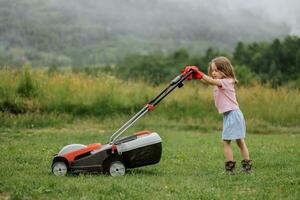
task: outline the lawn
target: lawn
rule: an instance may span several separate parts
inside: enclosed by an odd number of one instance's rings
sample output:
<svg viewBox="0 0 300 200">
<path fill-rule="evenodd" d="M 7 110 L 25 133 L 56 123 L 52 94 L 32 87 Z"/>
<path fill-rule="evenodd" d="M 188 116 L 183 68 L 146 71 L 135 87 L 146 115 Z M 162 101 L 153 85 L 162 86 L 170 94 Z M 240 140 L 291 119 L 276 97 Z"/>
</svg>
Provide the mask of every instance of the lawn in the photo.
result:
<svg viewBox="0 0 300 200">
<path fill-rule="evenodd" d="M 50 167 L 53 154 L 57 153 L 63 146 L 73 143 L 87 144 L 97 142 L 106 143 L 111 133 L 121 125 L 121 119 L 101 121 L 78 120 L 71 124 L 55 127 L 26 129 L 22 128 L 0 128 L 1 163 L 0 168 L 0 199 L 145 199 L 300 199 L 300 134 L 292 134 L 282 133 L 281 129 L 268 134 L 258 134 L 250 131 L 247 136 L 247 142 L 254 164 L 253 173 L 249 174 L 238 173 L 234 175 L 223 174 L 224 161 L 218 129 L 210 130 L 195 126 L 188 126 L 174 122 L 167 123 L 163 120 L 155 124 L 153 120 L 143 121 L 134 128 L 130 129 L 128 134 L 140 129 L 150 129 L 158 132 L 163 140 L 163 151 L 161 161 L 155 165 L 128 170 L 124 177 L 111 177 L 99 174 L 82 174 L 77 176 L 69 175 L 65 177 L 56 177 L 52 175 Z M 237 148 L 234 144 L 234 150 L 238 164 L 238 172 L 240 165 L 240 159 Z"/>
</svg>

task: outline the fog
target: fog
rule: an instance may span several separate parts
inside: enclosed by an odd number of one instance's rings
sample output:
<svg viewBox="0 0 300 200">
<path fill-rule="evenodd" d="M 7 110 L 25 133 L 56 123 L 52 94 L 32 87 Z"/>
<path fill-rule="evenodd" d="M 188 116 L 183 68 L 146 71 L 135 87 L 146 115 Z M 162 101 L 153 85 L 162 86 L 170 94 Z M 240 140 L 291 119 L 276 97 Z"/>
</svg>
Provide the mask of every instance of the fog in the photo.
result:
<svg viewBox="0 0 300 200">
<path fill-rule="evenodd" d="M 300 0 L 294 0 L 253 0 L 249 1 L 241 0 L 83 0 L 50 0 L 46 1 L 34 0 L 24 0 L 20 1 L 0 0 L 0 48 L 16 47 L 37 52 L 47 52 L 54 51 L 67 56 L 82 55 L 80 49 L 87 54 L 103 55 L 103 60 L 113 58 L 134 52 L 149 52 L 155 50 L 164 51 L 175 50 L 179 48 L 185 48 L 194 52 L 203 51 L 212 46 L 221 50 L 233 50 L 237 42 L 270 41 L 276 38 L 283 38 L 288 35 L 300 35 Z"/>
<path fill-rule="evenodd" d="M 71 0 L 62 1 L 54 0 L 50 2 L 50 9 L 55 9 L 62 12 L 66 15 L 74 18 L 73 23 L 83 28 L 92 28 L 96 26 L 98 30 L 102 30 L 118 33 L 133 34 L 134 37 L 159 38 L 176 38 L 193 39 L 200 36 L 209 39 L 223 40 L 229 42 L 236 40 L 263 40 L 289 34 L 300 34 L 300 16 L 299 12 L 300 4 L 298 0 L 279 0 L 275 1 L 267 0 L 254 0 L 250 1 L 238 0 L 156 0 L 149 1 L 143 0 L 104 0 L 100 1 L 94 0 L 79 1 Z"/>
<path fill-rule="evenodd" d="M 212 0 L 208 1 L 204 0 L 164 0 L 174 3 L 174 4 L 179 3 L 195 6 L 200 8 L 204 8 L 210 10 L 213 14 L 213 12 L 220 13 L 225 20 L 231 20 L 233 17 L 241 20 L 245 20 L 244 13 L 251 13 L 255 16 L 259 17 L 264 21 L 269 21 L 276 24 L 286 24 L 289 29 L 289 34 L 296 35 L 300 34 L 300 0 L 252 0 L 248 1 L 240 0 Z M 242 23 L 247 23 L 247 18 L 246 21 L 242 21 Z"/>
</svg>

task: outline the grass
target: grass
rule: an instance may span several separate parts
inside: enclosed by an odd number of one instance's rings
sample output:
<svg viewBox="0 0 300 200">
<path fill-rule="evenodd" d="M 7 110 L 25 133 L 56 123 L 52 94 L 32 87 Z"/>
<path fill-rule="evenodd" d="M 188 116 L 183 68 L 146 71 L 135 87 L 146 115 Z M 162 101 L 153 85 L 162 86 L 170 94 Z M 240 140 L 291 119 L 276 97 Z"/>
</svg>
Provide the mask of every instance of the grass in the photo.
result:
<svg viewBox="0 0 300 200">
<path fill-rule="evenodd" d="M 47 71 L 40 69 L 34 69 L 30 70 L 26 68 L 22 71 L 7 68 L 9 69 L 0 69 L 0 112 L 4 113 L 0 115 L 0 122 L 4 121 L 6 123 L 0 123 L 0 127 L 16 127 L 15 123 L 21 127 L 28 127 L 33 124 L 37 127 L 47 127 L 55 126 L 61 122 L 69 123 L 70 119 L 81 117 L 92 117 L 103 118 L 117 116 L 121 114 L 129 115 L 134 113 L 158 94 L 167 86 L 167 82 L 155 87 L 150 86 L 143 82 L 129 82 L 120 80 L 106 74 L 100 74 L 93 76 L 82 73 L 75 74 L 67 70 L 58 73 L 48 74 Z M 285 87 L 274 89 L 258 85 L 248 87 L 237 87 L 237 96 L 241 109 L 248 120 L 248 127 L 250 131 L 266 130 L 259 127 L 292 127 L 299 126 L 300 106 L 300 95 L 298 89 L 290 89 Z M 220 117 L 214 105 L 212 93 L 212 87 L 208 87 L 196 81 L 186 82 L 184 87 L 173 92 L 159 105 L 158 114 L 164 117 L 175 120 L 180 120 L 189 118 L 198 121 L 203 119 L 218 122 Z M 31 117 L 33 123 L 29 120 L 27 125 L 21 117 L 8 117 L 5 113 L 26 114 Z M 42 122 L 45 116 L 50 116 L 52 120 L 47 123 L 36 123 L 40 117 Z M 54 120 L 52 116 L 58 115 L 57 113 L 66 115 L 66 119 Z M 36 120 L 31 116 L 37 116 Z"/>
<path fill-rule="evenodd" d="M 0 128 L 1 163 L 0 168 L 0 199 L 132 199 L 300 199 L 300 167 L 299 156 L 300 134 L 283 134 L 280 129 L 270 134 L 256 134 L 252 132 L 248 133 L 247 140 L 251 155 L 254 161 L 254 172 L 250 174 L 239 174 L 231 176 L 222 173 L 224 164 L 219 132 L 220 124 L 205 130 L 205 126 L 199 126 L 162 118 L 158 120 L 156 114 L 144 118 L 128 132 L 144 129 L 156 130 L 163 139 L 163 152 L 161 161 L 156 165 L 129 170 L 124 177 L 113 178 L 108 176 L 93 174 L 83 174 L 78 176 L 54 177 L 50 169 L 52 155 L 65 145 L 73 143 L 87 144 L 97 142 L 106 143 L 112 132 L 122 124 L 125 118 L 120 118 L 100 120 L 77 120 L 72 124 L 49 128 L 30 129 L 22 128 Z M 235 144 L 234 152 L 239 163 L 238 150 Z"/>
<path fill-rule="evenodd" d="M 67 70 L 57 73 L 48 73 L 40 69 L 25 68 L 21 71 L 7 68 L 0 70 L 0 153 L 1 160 L 0 169 L 0 199 L 300 199 L 300 153 L 299 149 L 300 141 L 300 97 L 298 89 L 279 88 L 275 90 L 258 85 L 237 88 L 237 97 L 246 119 L 248 133 L 247 141 L 254 164 L 254 173 L 229 176 L 222 173 L 224 166 L 219 132 L 222 125 L 222 116 L 217 113 L 213 103 L 212 88 L 193 82 L 186 83 L 184 88 L 178 89 L 172 93 L 153 111 L 143 118 L 129 132 L 148 129 L 157 131 L 163 139 L 163 155 L 159 164 L 131 170 L 123 177 L 116 178 L 100 175 L 90 174 L 62 177 L 53 177 L 50 167 L 53 154 L 58 152 L 63 146 L 73 143 L 87 144 L 97 142 L 106 143 L 112 133 L 134 113 L 161 91 L 166 85 L 151 87 L 143 82 L 126 82 L 104 74 L 93 76 L 82 73 L 75 74 Z M 234 151 L 239 164 L 238 150 L 235 146 Z"/>
</svg>

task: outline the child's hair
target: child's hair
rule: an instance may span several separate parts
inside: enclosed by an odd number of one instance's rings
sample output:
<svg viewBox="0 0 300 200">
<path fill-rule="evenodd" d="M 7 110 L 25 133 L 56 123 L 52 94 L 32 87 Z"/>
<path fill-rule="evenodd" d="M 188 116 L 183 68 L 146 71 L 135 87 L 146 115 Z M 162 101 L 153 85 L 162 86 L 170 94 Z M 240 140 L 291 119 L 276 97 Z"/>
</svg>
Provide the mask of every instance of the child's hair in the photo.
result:
<svg viewBox="0 0 300 200">
<path fill-rule="evenodd" d="M 234 69 L 229 59 L 223 56 L 220 56 L 215 58 L 209 63 L 208 71 L 208 75 L 211 76 L 212 76 L 212 69 L 211 64 L 214 63 L 217 69 L 224 74 L 226 78 L 233 78 L 236 84 L 238 81 L 234 72 Z"/>
</svg>

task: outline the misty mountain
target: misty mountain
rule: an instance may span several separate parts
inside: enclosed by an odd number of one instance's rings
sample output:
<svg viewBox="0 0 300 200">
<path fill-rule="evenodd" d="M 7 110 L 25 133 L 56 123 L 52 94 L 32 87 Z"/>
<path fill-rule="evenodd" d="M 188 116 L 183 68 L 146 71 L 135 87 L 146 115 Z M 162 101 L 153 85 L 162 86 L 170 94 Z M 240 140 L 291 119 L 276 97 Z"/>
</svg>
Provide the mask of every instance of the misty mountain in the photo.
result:
<svg viewBox="0 0 300 200">
<path fill-rule="evenodd" d="M 159 51 L 166 52 L 181 48 L 185 48 L 194 53 L 202 52 L 209 47 L 213 47 L 223 50 L 231 51 L 238 41 L 246 42 L 271 40 L 276 37 L 280 38 L 291 33 L 293 27 L 282 20 L 275 20 L 271 17 L 267 17 L 259 9 L 255 9 L 245 3 L 233 4 L 228 1 L 213 0 L 209 1 L 175 0 L 97 0 L 66 0 L 62 1 L 56 0 L 43 1 L 37 0 L 26 0 L 18 1 L 0 0 L 0 54 L 19 60 L 35 60 L 38 65 L 50 63 L 54 60 L 59 64 L 71 64 L 75 65 L 116 62 L 127 54 L 134 53 L 146 54 L 153 51 Z"/>
</svg>

